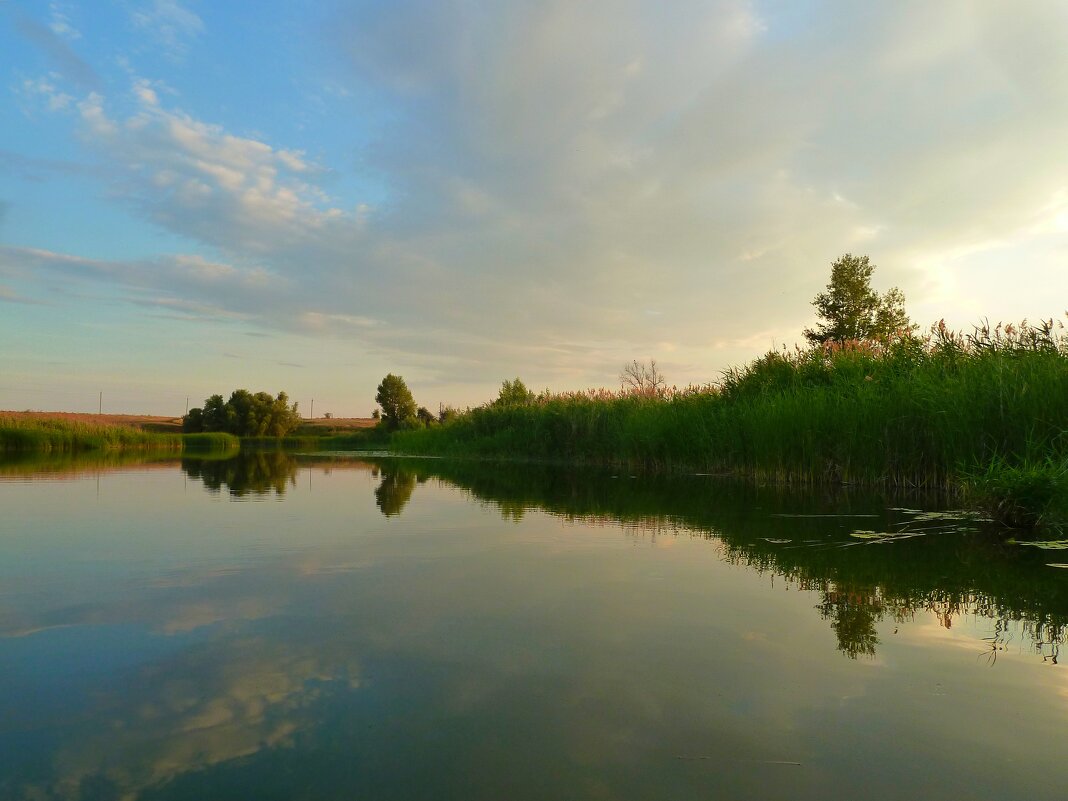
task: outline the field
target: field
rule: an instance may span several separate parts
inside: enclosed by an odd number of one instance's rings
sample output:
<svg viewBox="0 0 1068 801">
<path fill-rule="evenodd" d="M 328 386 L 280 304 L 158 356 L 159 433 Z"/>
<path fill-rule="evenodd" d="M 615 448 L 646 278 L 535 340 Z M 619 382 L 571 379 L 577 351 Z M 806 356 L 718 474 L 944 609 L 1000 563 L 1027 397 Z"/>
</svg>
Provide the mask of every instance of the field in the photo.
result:
<svg viewBox="0 0 1068 801">
<path fill-rule="evenodd" d="M 117 414 L 102 414 L 34 411 L 0 411 L 0 417 L 22 422 L 35 421 L 53 421 L 72 424 L 80 424 L 94 426 L 124 426 L 147 432 L 166 433 L 181 433 L 181 418 L 161 416 Z"/>
<path fill-rule="evenodd" d="M 366 445 L 366 438 L 375 433 L 375 421 L 369 418 L 327 419 L 306 420 L 282 440 L 272 437 L 239 438 L 231 434 L 220 432 L 183 433 L 181 418 L 147 415 L 110 414 L 106 415 L 58 412 L 0 412 L 0 450 L 9 454 L 37 452 L 46 454 L 94 452 L 228 452 L 243 447 L 254 449 L 288 447 L 321 448 L 351 448 Z"/>
<path fill-rule="evenodd" d="M 94 426 L 124 426 L 147 432 L 162 433 L 181 433 L 182 417 L 121 414 L 103 414 L 31 411 L 0 411 L 0 418 L 7 418 L 24 421 L 57 421 L 67 423 L 76 423 Z M 376 421 L 370 418 L 317 418 L 312 420 L 304 420 L 296 432 L 300 434 L 327 435 L 335 433 L 346 433 L 356 430 L 375 427 Z"/>
<path fill-rule="evenodd" d="M 294 433 L 298 435 L 325 435 L 350 433 L 357 430 L 374 428 L 378 421 L 371 418 L 316 418 L 303 420 Z"/>
</svg>

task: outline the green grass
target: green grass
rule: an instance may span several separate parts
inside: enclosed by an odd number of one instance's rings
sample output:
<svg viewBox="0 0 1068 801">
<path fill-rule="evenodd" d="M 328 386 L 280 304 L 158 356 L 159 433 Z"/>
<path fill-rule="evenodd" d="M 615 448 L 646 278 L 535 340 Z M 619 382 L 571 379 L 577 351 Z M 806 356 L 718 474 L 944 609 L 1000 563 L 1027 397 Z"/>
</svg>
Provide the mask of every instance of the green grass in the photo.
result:
<svg viewBox="0 0 1068 801">
<path fill-rule="evenodd" d="M 240 449 L 241 445 L 240 439 L 234 435 L 221 432 L 213 432 L 209 433 L 194 433 L 181 435 L 185 452 L 202 454 L 203 453 L 231 453 Z"/>
<path fill-rule="evenodd" d="M 23 477 L 29 474 L 60 475 L 73 475 L 96 472 L 137 465 L 178 464 L 181 456 L 177 452 L 111 451 L 7 451 L 0 453 L 0 477 L 7 476 Z"/>
<path fill-rule="evenodd" d="M 318 450 L 350 450 L 383 449 L 389 447 L 391 441 L 389 433 L 383 429 L 377 428 L 366 428 L 339 434 L 321 437 L 318 441 Z"/>
<path fill-rule="evenodd" d="M 844 347 L 773 352 L 743 368 L 727 372 L 717 385 L 644 397 L 599 391 L 541 396 L 532 404 L 512 406 L 488 405 L 467 411 L 449 424 L 424 430 L 396 432 L 391 447 L 401 453 L 470 456 L 734 473 L 772 481 L 807 484 L 848 483 L 962 490 L 980 469 L 1008 475 L 1004 470 L 1068 460 L 1068 337 L 1049 322 L 1040 326 L 982 328 L 965 337 L 936 326 L 925 338 L 912 337 L 889 344 L 857 343 Z M 1068 486 L 1052 482 L 1054 496 L 1068 491 Z M 1005 522 L 1025 522 L 1026 516 L 1008 515 Z"/>
<path fill-rule="evenodd" d="M 58 420 L 0 417 L 0 453 L 70 453 L 93 452 L 160 452 L 210 454 L 231 453 L 240 449 L 255 451 L 277 449 L 336 450 L 387 446 L 388 436 L 374 428 L 334 436 L 262 437 L 240 438 L 223 432 L 181 434 L 147 432 L 130 426 L 93 424 Z"/>
<path fill-rule="evenodd" d="M 386 448 L 389 443 L 389 434 L 376 428 L 365 429 L 349 430 L 345 433 L 333 433 L 327 432 L 307 433 L 282 437 L 243 437 L 240 441 L 241 448 L 246 451 L 295 450 L 317 451 L 328 450 L 354 450 L 370 448 Z"/>
<path fill-rule="evenodd" d="M 224 434 L 164 434 L 142 431 L 128 426 L 112 425 L 96 425 L 69 421 L 9 418 L 0 418 L 0 452 L 76 453 L 81 452 L 125 452 L 130 451 L 179 453 L 186 450 L 198 452 L 219 452 L 238 448 L 238 438 Z"/>
<path fill-rule="evenodd" d="M 1013 527 L 1050 527 L 1063 529 L 1068 523 L 1068 459 L 1051 457 L 1040 461 L 1030 461 L 1014 465 L 998 458 L 963 475 L 965 495 L 974 506 L 985 509 L 994 517 Z"/>
</svg>

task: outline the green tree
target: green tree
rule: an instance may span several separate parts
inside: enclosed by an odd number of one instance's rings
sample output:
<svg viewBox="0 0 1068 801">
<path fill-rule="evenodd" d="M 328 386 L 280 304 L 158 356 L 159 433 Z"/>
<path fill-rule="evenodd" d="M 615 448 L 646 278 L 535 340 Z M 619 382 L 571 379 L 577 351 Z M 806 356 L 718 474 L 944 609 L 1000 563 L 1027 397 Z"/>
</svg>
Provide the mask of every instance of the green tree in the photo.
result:
<svg viewBox="0 0 1068 801">
<path fill-rule="evenodd" d="M 228 428 L 226 430 L 238 436 L 259 436 L 255 420 L 256 412 L 255 408 L 256 400 L 252 393 L 244 389 L 238 389 L 233 392 L 226 404 L 226 412 Z"/>
<path fill-rule="evenodd" d="M 416 417 L 417 408 L 413 397 L 402 377 L 389 373 L 382 381 L 378 387 L 375 399 L 382 410 L 383 423 L 389 430 L 395 430 L 404 425 L 409 425 Z"/>
<path fill-rule="evenodd" d="M 535 394 L 524 385 L 520 378 L 516 377 L 514 381 L 504 380 L 498 396 L 493 405 L 502 406 L 528 405 L 533 402 L 535 398 Z"/>
<path fill-rule="evenodd" d="M 825 292 L 819 293 L 812 302 L 821 320 L 817 328 L 804 330 L 805 339 L 814 344 L 852 340 L 879 339 L 890 338 L 916 330 L 904 309 L 905 297 L 896 286 L 881 296 L 871 287 L 870 282 L 875 266 L 871 264 L 868 257 L 846 254 L 832 264 L 831 278 Z"/>
<path fill-rule="evenodd" d="M 226 403 L 221 394 L 215 394 L 206 399 L 203 409 L 203 430 L 208 432 L 223 431 L 227 431 L 227 418 Z"/>
<path fill-rule="evenodd" d="M 183 419 L 183 433 L 199 433 L 204 431 L 204 417 L 202 408 L 191 408 Z"/>
<path fill-rule="evenodd" d="M 296 402 L 291 405 L 285 392 L 280 392 L 275 398 L 265 392 L 251 393 L 243 388 L 234 391 L 225 403 L 221 395 L 213 395 L 206 400 L 203 409 L 192 408 L 183 420 L 183 430 L 190 433 L 202 431 L 211 432 L 221 431 L 241 436 L 285 436 L 298 426 L 300 421 Z"/>
</svg>

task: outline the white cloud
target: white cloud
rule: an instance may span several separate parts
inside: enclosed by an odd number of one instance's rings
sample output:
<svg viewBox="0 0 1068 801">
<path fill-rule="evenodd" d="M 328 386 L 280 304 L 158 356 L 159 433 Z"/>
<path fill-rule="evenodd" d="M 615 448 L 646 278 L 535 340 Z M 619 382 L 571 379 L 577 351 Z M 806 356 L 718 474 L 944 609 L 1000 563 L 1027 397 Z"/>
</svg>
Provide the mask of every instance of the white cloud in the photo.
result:
<svg viewBox="0 0 1068 801">
<path fill-rule="evenodd" d="M 142 103 L 149 106 L 155 106 L 159 105 L 159 99 L 157 94 L 150 82 L 144 79 L 140 79 L 135 82 L 133 91 L 138 100 Z"/>
<path fill-rule="evenodd" d="M 177 58 L 184 57 L 191 42 L 204 32 L 204 23 L 200 17 L 177 0 L 149 0 L 151 1 L 135 9 L 131 16 L 134 25 L 148 35 L 154 43 L 162 47 L 171 56 Z"/>
<path fill-rule="evenodd" d="M 135 110 L 119 113 L 98 93 L 77 103 L 83 135 L 110 174 L 110 195 L 160 226 L 220 255 L 210 263 L 142 263 L 87 271 L 105 281 L 117 275 L 147 296 L 211 304 L 276 328 L 346 338 L 441 382 L 458 372 L 497 380 L 520 369 L 537 384 L 612 382 L 621 364 L 660 341 L 670 381 L 707 380 L 726 364 L 799 337 L 833 260 L 847 250 L 867 251 L 878 266 L 878 289 L 900 283 L 921 321 L 999 304 L 1010 294 L 1014 311 L 1052 298 L 1021 280 L 1013 294 L 1002 292 L 991 260 L 1029 259 L 1025 270 L 1068 292 L 1054 268 L 1063 265 L 1068 177 L 1068 55 L 1057 38 L 1068 13 L 1062 3 L 1033 3 L 1024 8 L 954 2 L 863 7 L 845 2 L 809 15 L 786 16 L 782 7 L 731 0 L 661 6 L 636 0 L 473 5 L 457 0 L 400 1 L 343 9 L 329 26 L 335 47 L 348 57 L 335 94 L 359 98 L 382 125 L 377 142 L 359 154 L 361 167 L 386 187 L 384 202 L 341 206 L 322 189 L 340 164 L 316 165 L 314 142 L 263 142 L 169 107 L 158 83 L 135 82 Z M 175 3 L 156 2 L 143 11 L 145 29 L 170 26 L 186 42 L 204 29 L 200 19 Z M 158 280 L 179 275 L 168 294 Z"/>
<path fill-rule="evenodd" d="M 110 139 L 116 135 L 118 128 L 107 117 L 103 107 L 103 97 L 96 93 L 92 93 L 77 105 L 82 119 L 91 135 L 100 139 Z"/>
<path fill-rule="evenodd" d="M 99 77 L 93 68 L 72 49 L 68 41 L 78 38 L 76 31 L 60 16 L 56 16 L 57 5 L 52 7 L 53 14 L 51 25 L 47 26 L 41 24 L 16 8 L 13 12 L 15 27 L 22 37 L 41 51 L 54 65 L 57 72 L 84 90 L 96 89 L 100 83 Z"/>
<path fill-rule="evenodd" d="M 236 316 L 249 319 L 266 315 L 292 290 L 290 281 L 262 267 L 242 267 L 210 261 L 198 255 L 180 255 L 142 261 L 102 260 L 39 249 L 0 246 L 0 274 L 23 281 L 30 275 L 42 277 L 61 277 L 68 288 L 73 284 L 99 282 L 116 286 L 141 303 L 150 302 L 175 308 L 216 309 L 221 318 Z"/>
<path fill-rule="evenodd" d="M 107 160 L 118 180 L 112 188 L 113 196 L 134 206 L 159 224 L 178 233 L 212 244 L 232 254 L 267 254 L 310 244 L 324 229 L 345 217 L 319 188 L 304 179 L 316 171 L 298 152 L 276 149 L 258 140 L 231 135 L 219 126 L 201 122 L 181 112 L 165 109 L 149 81 L 137 80 L 133 90 L 139 104 L 135 112 L 123 119 L 109 115 L 105 98 L 93 93 L 79 104 L 85 141 Z"/>
<path fill-rule="evenodd" d="M 49 13 L 50 17 L 49 26 L 52 32 L 59 36 L 68 40 L 76 40 L 81 38 L 81 33 L 72 24 L 69 14 L 70 8 L 65 4 L 53 2 L 49 4 Z"/>
<path fill-rule="evenodd" d="M 43 100 L 48 111 L 55 112 L 65 110 L 71 106 L 74 100 L 73 96 L 61 90 L 58 85 L 62 78 L 54 72 L 47 75 L 24 79 L 18 89 L 19 93 L 25 98 L 31 100 Z"/>
</svg>

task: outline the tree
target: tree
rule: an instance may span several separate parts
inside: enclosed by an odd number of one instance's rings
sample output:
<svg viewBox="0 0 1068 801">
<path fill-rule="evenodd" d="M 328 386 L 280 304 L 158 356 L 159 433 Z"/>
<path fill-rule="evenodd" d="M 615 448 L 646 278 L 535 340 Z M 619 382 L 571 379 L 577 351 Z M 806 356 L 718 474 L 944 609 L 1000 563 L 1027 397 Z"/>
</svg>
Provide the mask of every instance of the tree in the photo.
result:
<svg viewBox="0 0 1068 801">
<path fill-rule="evenodd" d="M 535 394 L 524 385 L 520 378 L 516 377 L 513 381 L 505 380 L 502 384 L 498 397 L 493 403 L 493 405 L 500 406 L 508 406 L 527 405 L 533 402 L 535 398 Z"/>
<path fill-rule="evenodd" d="M 279 392 L 276 398 L 265 392 L 251 393 L 243 388 L 232 392 L 229 400 L 224 402 L 222 396 L 217 394 L 206 399 L 203 409 L 192 408 L 183 420 L 183 430 L 190 433 L 201 432 L 226 432 L 241 436 L 284 436 L 301 424 L 296 402 L 291 405 L 285 392 Z"/>
<path fill-rule="evenodd" d="M 183 433 L 199 433 L 204 431 L 204 416 L 202 408 L 191 408 L 183 419 Z"/>
<path fill-rule="evenodd" d="M 806 329 L 803 334 L 810 343 L 819 344 L 852 340 L 887 339 L 916 330 L 904 309 L 905 296 L 896 286 L 881 296 L 870 286 L 870 280 L 875 268 L 866 256 L 846 254 L 832 264 L 831 278 L 825 292 L 819 293 L 812 302 L 822 322 L 814 329 Z"/>
<path fill-rule="evenodd" d="M 417 418 L 426 428 L 437 422 L 435 417 L 425 406 L 421 406 L 417 409 L 416 416 Z"/>
<path fill-rule="evenodd" d="M 228 431 L 227 422 L 226 403 L 221 394 L 215 394 L 206 399 L 203 409 L 203 431 L 209 432 L 224 431 Z"/>
<path fill-rule="evenodd" d="M 301 420 L 297 410 L 297 403 L 290 404 L 286 392 L 281 392 L 273 399 L 266 393 L 257 393 L 256 397 L 264 406 L 264 411 L 259 423 L 264 436 L 283 436 L 293 430 L 300 424 Z"/>
<path fill-rule="evenodd" d="M 417 408 L 412 394 L 401 377 L 390 373 L 384 378 L 378 387 L 375 399 L 382 410 L 383 424 L 392 431 L 415 419 Z"/>
<path fill-rule="evenodd" d="M 621 388 L 625 393 L 644 397 L 662 397 L 666 390 L 666 381 L 656 364 L 655 360 L 651 360 L 648 365 L 634 360 L 624 367 L 620 374 Z"/>
</svg>

